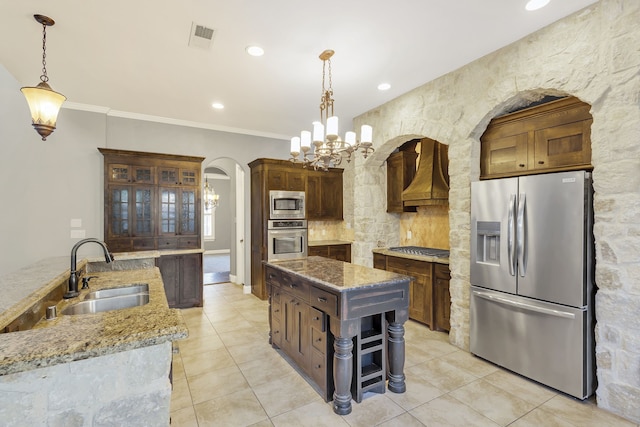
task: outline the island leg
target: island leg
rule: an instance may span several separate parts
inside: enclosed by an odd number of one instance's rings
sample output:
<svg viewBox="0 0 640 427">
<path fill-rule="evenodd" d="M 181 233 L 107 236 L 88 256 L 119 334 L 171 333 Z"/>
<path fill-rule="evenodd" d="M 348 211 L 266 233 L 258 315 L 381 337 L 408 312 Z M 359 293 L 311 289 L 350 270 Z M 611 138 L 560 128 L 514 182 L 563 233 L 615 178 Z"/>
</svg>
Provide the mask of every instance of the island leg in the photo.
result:
<svg viewBox="0 0 640 427">
<path fill-rule="evenodd" d="M 405 350 L 404 329 L 403 322 L 401 323 L 396 321 L 392 322 L 390 320 L 388 327 L 388 347 L 389 359 L 388 388 L 391 392 L 398 393 L 404 393 L 406 390 L 405 376 L 403 372 L 405 359 Z"/>
<path fill-rule="evenodd" d="M 346 415 L 352 412 L 352 405 L 351 384 L 353 369 L 353 343 L 351 337 L 335 337 L 334 346 L 334 368 L 333 373 L 335 388 L 333 399 L 333 408 L 335 413 L 341 415 Z"/>
</svg>

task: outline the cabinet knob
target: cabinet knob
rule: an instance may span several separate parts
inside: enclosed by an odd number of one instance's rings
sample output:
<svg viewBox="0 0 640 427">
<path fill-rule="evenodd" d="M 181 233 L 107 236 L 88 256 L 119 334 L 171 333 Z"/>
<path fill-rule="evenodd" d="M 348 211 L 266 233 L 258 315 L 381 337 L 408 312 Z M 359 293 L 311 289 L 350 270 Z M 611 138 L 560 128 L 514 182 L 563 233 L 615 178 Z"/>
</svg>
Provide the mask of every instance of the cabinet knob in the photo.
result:
<svg viewBox="0 0 640 427">
<path fill-rule="evenodd" d="M 316 316 L 316 318 L 315 316 L 313 320 L 316 321 L 320 320 L 320 318 Z"/>
<path fill-rule="evenodd" d="M 294 283 L 290 284 L 289 287 L 293 289 L 297 287 L 298 287 L 298 285 Z"/>
<path fill-rule="evenodd" d="M 544 165 L 544 161 L 538 161 L 538 164 L 542 165 L 543 163 Z"/>
<path fill-rule="evenodd" d="M 523 168 L 524 166 L 525 168 L 525 164 L 519 164 L 519 167 Z"/>
<path fill-rule="evenodd" d="M 324 297 L 318 297 L 318 301 L 322 303 L 326 303 L 327 301 L 328 300 Z"/>
<path fill-rule="evenodd" d="M 322 338 L 319 338 L 315 341 L 318 342 L 322 342 Z"/>
</svg>

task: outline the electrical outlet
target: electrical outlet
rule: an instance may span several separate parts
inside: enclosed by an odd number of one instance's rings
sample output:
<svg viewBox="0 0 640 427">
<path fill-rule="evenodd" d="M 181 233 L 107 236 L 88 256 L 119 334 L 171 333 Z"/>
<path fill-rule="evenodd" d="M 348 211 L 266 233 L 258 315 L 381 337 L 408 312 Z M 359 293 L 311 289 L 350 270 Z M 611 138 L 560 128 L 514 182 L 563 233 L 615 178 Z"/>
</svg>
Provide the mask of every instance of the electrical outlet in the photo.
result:
<svg viewBox="0 0 640 427">
<path fill-rule="evenodd" d="M 412 237 L 412 233 L 411 230 L 408 230 L 407 233 L 407 238 L 409 241 Z"/>
</svg>

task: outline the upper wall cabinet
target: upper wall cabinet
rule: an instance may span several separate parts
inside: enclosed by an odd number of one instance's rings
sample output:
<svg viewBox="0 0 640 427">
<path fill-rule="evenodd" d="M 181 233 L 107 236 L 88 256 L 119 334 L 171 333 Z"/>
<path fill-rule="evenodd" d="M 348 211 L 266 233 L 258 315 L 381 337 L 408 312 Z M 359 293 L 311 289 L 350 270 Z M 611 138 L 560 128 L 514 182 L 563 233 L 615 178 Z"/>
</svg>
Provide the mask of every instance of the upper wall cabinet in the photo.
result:
<svg viewBox="0 0 640 427">
<path fill-rule="evenodd" d="M 308 220 L 343 220 L 343 169 L 330 169 L 327 171 L 319 171 L 309 170 L 307 174 L 307 185 L 306 194 L 307 216 Z"/>
<path fill-rule="evenodd" d="M 163 249 L 181 249 L 200 248 L 200 183 L 201 163 L 205 158 L 107 149 L 102 147 L 98 150 L 104 155 L 105 190 L 105 241 L 114 252 Z"/>
<path fill-rule="evenodd" d="M 402 145 L 397 152 L 391 154 L 387 159 L 387 212 L 401 213 L 402 212 L 417 212 L 416 206 L 403 206 L 402 193 L 411 184 L 416 172 L 416 161 L 418 154 L 415 150 L 418 141 L 411 141 Z"/>
<path fill-rule="evenodd" d="M 481 139 L 481 157 L 480 162 L 482 179 L 571 170 L 591 169 L 591 148 L 590 131 L 592 120 L 589 105 L 574 97 L 568 97 L 499 117 L 492 120 Z"/>
</svg>

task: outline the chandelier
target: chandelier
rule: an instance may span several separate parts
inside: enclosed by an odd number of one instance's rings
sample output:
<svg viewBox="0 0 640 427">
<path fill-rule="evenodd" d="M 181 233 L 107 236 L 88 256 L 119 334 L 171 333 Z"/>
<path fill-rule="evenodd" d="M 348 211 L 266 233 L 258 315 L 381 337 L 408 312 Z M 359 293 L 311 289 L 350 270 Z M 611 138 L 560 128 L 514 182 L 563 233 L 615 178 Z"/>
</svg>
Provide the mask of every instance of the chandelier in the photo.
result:
<svg viewBox="0 0 640 427">
<path fill-rule="evenodd" d="M 327 171 L 329 167 L 334 167 L 340 164 L 344 157 L 349 163 L 352 153 L 360 151 L 364 158 L 375 151 L 372 145 L 372 127 L 364 124 L 361 128 L 360 142 L 356 140 L 356 133 L 351 131 L 346 132 L 344 140 L 338 136 L 338 117 L 334 115 L 334 104 L 332 82 L 331 58 L 334 54 L 334 50 L 325 50 L 319 56 L 323 63 L 322 80 L 322 88 L 320 108 L 320 122 L 313 122 L 313 133 L 306 130 L 302 131 L 300 136 L 292 137 L 291 142 L 291 162 L 302 162 L 305 166 L 312 166 L 316 169 L 320 168 Z M 328 73 L 328 87 L 325 86 L 325 79 Z M 310 154 L 312 141 L 315 150 Z M 298 158 L 302 152 L 302 159 Z"/>
<path fill-rule="evenodd" d="M 46 16 L 36 14 L 34 17 L 36 21 L 43 25 L 43 32 L 42 47 L 43 51 L 42 60 L 42 74 L 40 77 L 41 82 L 35 87 L 23 87 L 21 90 L 27 100 L 30 110 L 32 118 L 32 124 L 35 129 L 41 136 L 43 141 L 51 134 L 56 127 L 56 122 L 59 111 L 66 98 L 65 96 L 52 90 L 48 83 L 48 79 L 46 67 L 46 27 L 55 25 L 54 20 Z"/>
<path fill-rule="evenodd" d="M 219 202 L 220 195 L 215 193 L 215 190 L 210 186 L 208 182 L 208 178 L 205 178 L 204 193 L 204 205 L 206 210 L 210 210 L 218 206 Z"/>
</svg>

